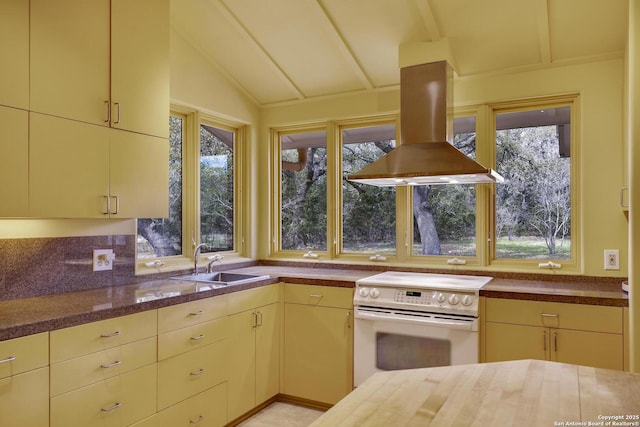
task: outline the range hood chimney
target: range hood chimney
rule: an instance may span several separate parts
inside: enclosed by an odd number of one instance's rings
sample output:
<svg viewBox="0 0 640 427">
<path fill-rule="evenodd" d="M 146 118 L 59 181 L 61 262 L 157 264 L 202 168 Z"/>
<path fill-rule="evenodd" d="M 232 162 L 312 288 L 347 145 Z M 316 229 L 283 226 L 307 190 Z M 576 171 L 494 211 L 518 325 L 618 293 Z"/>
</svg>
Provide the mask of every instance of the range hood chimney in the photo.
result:
<svg viewBox="0 0 640 427">
<path fill-rule="evenodd" d="M 401 107 L 400 111 L 401 143 L 387 154 L 347 178 L 352 181 L 383 187 L 388 186 L 449 184 L 497 183 L 505 181 L 498 173 L 481 165 L 465 155 L 448 142 L 453 138 L 453 112 L 452 69 L 446 61 L 409 66 L 401 68 Z"/>
</svg>

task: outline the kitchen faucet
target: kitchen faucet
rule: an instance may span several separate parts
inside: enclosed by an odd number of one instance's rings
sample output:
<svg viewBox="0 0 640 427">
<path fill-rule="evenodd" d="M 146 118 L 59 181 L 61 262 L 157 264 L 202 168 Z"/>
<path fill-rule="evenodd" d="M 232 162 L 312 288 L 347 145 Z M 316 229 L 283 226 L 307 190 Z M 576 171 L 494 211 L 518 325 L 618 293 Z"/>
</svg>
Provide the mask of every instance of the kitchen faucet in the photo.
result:
<svg viewBox="0 0 640 427">
<path fill-rule="evenodd" d="M 207 273 L 213 273 L 213 266 L 214 262 L 222 260 L 224 257 L 223 255 L 217 254 L 208 258 L 209 260 L 206 270 Z"/>
<path fill-rule="evenodd" d="M 200 252 L 202 248 L 209 248 L 209 245 L 205 243 L 200 243 L 195 247 L 194 254 L 194 269 L 193 274 L 196 275 L 198 274 L 198 257 Z"/>
</svg>

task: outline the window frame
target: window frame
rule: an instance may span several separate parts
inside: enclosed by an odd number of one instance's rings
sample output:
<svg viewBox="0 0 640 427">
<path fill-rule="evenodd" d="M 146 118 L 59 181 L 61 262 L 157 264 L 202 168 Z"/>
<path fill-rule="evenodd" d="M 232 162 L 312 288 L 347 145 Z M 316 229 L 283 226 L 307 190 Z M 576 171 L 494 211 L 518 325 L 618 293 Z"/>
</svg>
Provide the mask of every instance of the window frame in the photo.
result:
<svg viewBox="0 0 640 427">
<path fill-rule="evenodd" d="M 173 271 L 192 268 L 194 262 L 193 253 L 195 247 L 194 240 L 200 241 L 200 173 L 199 168 L 200 156 L 200 125 L 204 124 L 229 131 L 234 133 L 234 177 L 234 190 L 233 201 L 234 205 L 233 250 L 217 252 L 224 255 L 226 260 L 232 260 L 236 258 L 242 258 L 245 252 L 246 208 L 248 204 L 248 197 L 245 190 L 245 154 L 246 124 L 229 120 L 212 114 L 188 107 L 171 104 L 170 115 L 180 117 L 183 121 L 182 164 L 183 171 L 182 184 L 182 249 L 181 254 L 170 256 L 138 259 L 136 246 L 136 274 L 140 275 L 157 273 L 161 271 Z M 159 268 L 146 266 L 145 264 L 158 260 L 164 264 Z M 199 261 L 206 259 L 206 253 L 200 253 Z M 137 219 L 136 221 L 136 237 L 137 235 Z"/>
<path fill-rule="evenodd" d="M 281 175 L 280 136 L 286 134 L 326 130 L 327 136 L 327 251 L 317 252 L 312 261 L 332 261 L 377 264 L 370 257 L 373 253 L 360 254 L 344 252 L 342 238 L 342 130 L 352 127 L 363 127 L 391 123 L 396 123 L 397 142 L 400 140 L 399 114 L 395 113 L 338 120 L 318 121 L 294 125 L 270 127 L 270 173 L 271 182 L 269 248 L 268 258 L 281 259 L 302 259 L 306 251 L 281 251 L 281 225 L 280 204 Z M 447 261 L 453 257 L 445 255 L 413 255 L 413 195 L 410 187 L 396 187 L 396 256 L 389 256 L 380 264 L 436 267 L 441 268 L 542 272 L 550 272 L 539 268 L 539 260 L 517 259 L 499 259 L 495 257 L 495 228 L 496 196 L 495 184 L 476 184 L 476 254 L 472 257 L 457 257 L 466 263 L 461 266 L 450 266 Z M 580 204 L 580 121 L 580 98 L 578 93 L 460 106 L 454 109 L 454 117 L 476 116 L 476 160 L 489 168 L 496 169 L 496 114 L 509 111 L 567 106 L 571 108 L 571 213 L 572 256 L 570 260 L 550 260 L 561 265 L 562 271 L 579 272 L 581 263 L 581 214 L 578 208 Z"/>
</svg>

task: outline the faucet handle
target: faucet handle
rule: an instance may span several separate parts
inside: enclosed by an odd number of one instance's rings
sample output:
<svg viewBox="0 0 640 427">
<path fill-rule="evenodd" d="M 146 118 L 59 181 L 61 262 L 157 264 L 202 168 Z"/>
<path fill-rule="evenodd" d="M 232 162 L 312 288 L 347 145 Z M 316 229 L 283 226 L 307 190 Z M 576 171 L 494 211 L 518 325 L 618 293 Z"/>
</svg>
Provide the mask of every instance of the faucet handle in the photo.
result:
<svg viewBox="0 0 640 427">
<path fill-rule="evenodd" d="M 216 255 L 208 256 L 207 259 L 208 261 L 213 262 L 222 260 L 224 257 L 223 255 L 219 254 L 214 254 Z"/>
</svg>

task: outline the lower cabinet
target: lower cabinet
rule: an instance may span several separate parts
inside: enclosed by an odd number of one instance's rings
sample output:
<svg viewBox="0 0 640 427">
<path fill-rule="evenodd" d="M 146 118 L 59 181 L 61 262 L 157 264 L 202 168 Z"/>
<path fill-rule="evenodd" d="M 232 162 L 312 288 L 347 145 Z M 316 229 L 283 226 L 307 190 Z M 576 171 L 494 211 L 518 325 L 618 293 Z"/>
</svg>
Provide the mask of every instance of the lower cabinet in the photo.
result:
<svg viewBox="0 0 640 427">
<path fill-rule="evenodd" d="M 228 415 L 230 421 L 239 417 L 279 393 L 279 381 L 280 317 L 279 313 L 280 285 L 276 284 L 229 294 L 229 326 L 228 341 L 229 349 L 228 384 Z"/>
<path fill-rule="evenodd" d="M 0 426 L 25 427 L 45 427 L 49 425 L 49 364 L 48 333 L 42 333 L 0 342 Z"/>
<path fill-rule="evenodd" d="M 325 404 L 334 404 L 353 390 L 353 330 L 352 311 L 353 289 L 308 285 L 285 284 L 284 331 L 284 371 L 283 394 Z"/>
<path fill-rule="evenodd" d="M 537 359 L 619 370 L 624 369 L 623 310 L 619 307 L 613 307 L 487 298 L 486 303 L 485 344 L 486 362 L 522 359 Z"/>
</svg>

